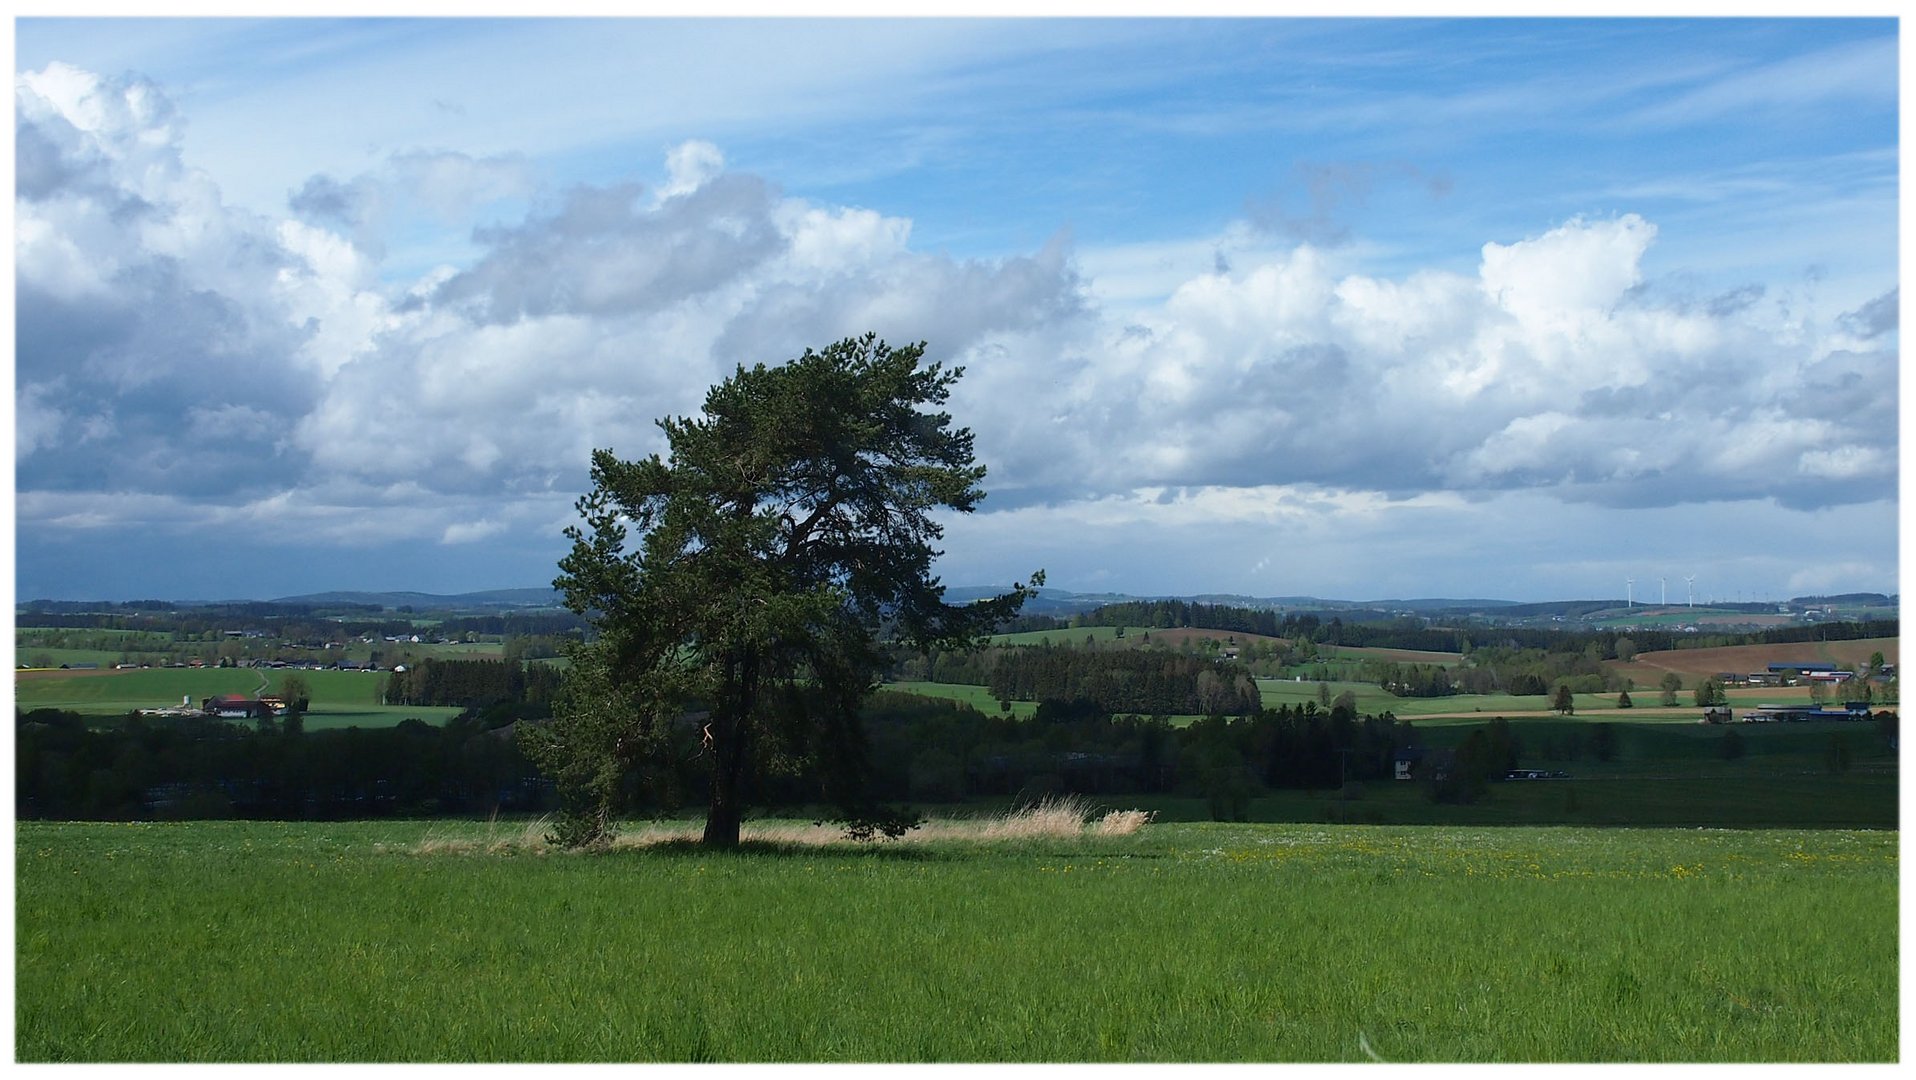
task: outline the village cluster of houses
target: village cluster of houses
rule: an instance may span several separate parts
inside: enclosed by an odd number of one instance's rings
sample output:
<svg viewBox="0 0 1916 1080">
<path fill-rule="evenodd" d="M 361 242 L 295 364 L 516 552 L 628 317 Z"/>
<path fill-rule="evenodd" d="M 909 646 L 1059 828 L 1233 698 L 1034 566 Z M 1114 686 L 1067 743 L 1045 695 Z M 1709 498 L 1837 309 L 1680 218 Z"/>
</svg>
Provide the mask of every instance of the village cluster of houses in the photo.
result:
<svg viewBox="0 0 1916 1080">
<path fill-rule="evenodd" d="M 1721 672 L 1712 675 L 1716 681 L 1725 686 L 1773 686 L 1796 685 L 1792 674 L 1805 681 L 1838 684 L 1857 678 L 1857 673 L 1828 663 L 1800 663 L 1787 662 L 1769 664 L 1766 671 L 1745 673 Z M 1873 681 L 1885 683 L 1895 677 L 1895 665 L 1885 664 L 1877 675 L 1870 676 Z"/>
<path fill-rule="evenodd" d="M 1813 705 L 1762 705 L 1746 711 L 1739 719 L 1745 723 L 1824 721 L 1831 720 L 1870 720 L 1874 715 L 1868 702 L 1846 702 L 1840 705 L 1823 706 Z M 1711 720 L 1707 714 L 1704 722 L 1729 722 L 1727 716 L 1719 720 Z M 1727 714 L 1731 711 L 1726 708 L 1717 711 Z"/>
</svg>

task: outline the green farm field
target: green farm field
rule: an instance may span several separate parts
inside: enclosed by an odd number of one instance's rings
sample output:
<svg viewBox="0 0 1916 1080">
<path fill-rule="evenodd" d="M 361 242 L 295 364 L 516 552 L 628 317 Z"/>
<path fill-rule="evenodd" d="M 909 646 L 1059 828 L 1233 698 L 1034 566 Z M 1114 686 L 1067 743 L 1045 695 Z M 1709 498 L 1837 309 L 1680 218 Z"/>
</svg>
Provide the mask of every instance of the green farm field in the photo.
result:
<svg viewBox="0 0 1916 1080">
<path fill-rule="evenodd" d="M 883 683 L 882 690 L 963 702 L 988 715 L 1001 714 L 1000 702 L 990 694 L 989 688 L 971 684 L 912 681 Z M 1022 718 L 1030 717 L 1036 714 L 1037 703 L 1028 701 L 1012 701 L 1010 714 Z"/>
<path fill-rule="evenodd" d="M 1512 718 L 1553 716 L 1548 695 L 1468 694 L 1426 698 L 1399 698 L 1370 683 L 1333 680 L 1328 683 L 1332 696 L 1348 690 L 1355 695 L 1359 713 L 1376 715 L 1387 711 L 1402 719 L 1473 724 L 1498 715 Z M 1677 706 L 1661 706 L 1657 687 L 1641 687 L 1631 692 L 1632 707 L 1619 707 L 1617 693 L 1573 694 L 1574 716 L 1638 722 L 1655 721 L 1695 724 L 1704 711 L 1695 705 L 1693 690 L 1679 691 Z M 1739 712 L 1763 704 L 1808 705 L 1814 702 L 1808 686 L 1739 688 L 1726 691 L 1732 707 Z M 1259 678 L 1260 696 L 1266 706 L 1297 705 L 1318 701 L 1317 682 Z"/>
<path fill-rule="evenodd" d="M 1370 1061 L 1891 1062 L 1898 1056 L 1896 832 L 1152 824 L 1130 836 L 812 846 L 759 842 L 727 855 L 674 846 L 593 854 L 418 854 L 428 837 L 487 836 L 486 823 L 16 824 L 16 1058 L 22 1062 L 851 1061 Z"/>
<path fill-rule="evenodd" d="M 155 668 L 123 671 L 35 671 L 15 673 L 16 706 L 23 709 L 60 708 L 90 716 L 119 717 L 134 709 L 155 709 L 179 705 L 183 698 L 196 705 L 206 697 L 225 694 L 251 695 L 276 692 L 289 676 L 304 679 L 311 691 L 312 705 L 304 720 L 308 730 L 355 726 L 366 727 L 392 726 L 410 717 L 437 724 L 460 712 L 457 708 L 380 705 L 381 674 L 355 671 L 223 668 Z"/>
<path fill-rule="evenodd" d="M 1389 712 L 1401 719 L 1437 725 L 1475 725 L 1497 716 L 1512 718 L 1554 718 L 1549 697 L 1498 694 L 1419 698 L 1397 698 L 1371 683 L 1348 681 L 1328 681 L 1330 695 L 1353 692 L 1359 713 L 1373 715 Z M 1616 694 L 1574 694 L 1575 717 L 1622 721 L 1696 724 L 1703 711 L 1690 704 L 1691 694 L 1685 690 L 1677 707 L 1657 706 L 1658 691 L 1651 689 L 1635 691 L 1633 708 L 1618 708 Z M 987 714 L 1000 713 L 1000 703 L 986 687 L 971 684 L 916 681 L 884 683 L 885 690 L 964 702 Z M 1318 682 L 1260 678 L 1256 680 L 1264 706 L 1302 705 L 1319 701 Z M 1743 710 L 1761 704 L 1807 704 L 1812 700 L 1806 687 L 1730 691 L 1733 706 Z M 1024 718 L 1035 714 L 1036 702 L 1013 700 L 1011 714 Z M 1174 725 L 1183 726 L 1197 717 L 1180 715 L 1169 718 Z"/>
</svg>

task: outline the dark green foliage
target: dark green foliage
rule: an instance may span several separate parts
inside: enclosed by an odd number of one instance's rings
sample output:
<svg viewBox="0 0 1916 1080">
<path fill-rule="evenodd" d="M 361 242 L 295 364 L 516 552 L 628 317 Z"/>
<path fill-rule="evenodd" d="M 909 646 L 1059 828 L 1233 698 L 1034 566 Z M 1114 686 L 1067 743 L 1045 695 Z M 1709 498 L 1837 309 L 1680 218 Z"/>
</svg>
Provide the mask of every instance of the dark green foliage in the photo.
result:
<svg viewBox="0 0 1916 1080">
<path fill-rule="evenodd" d="M 1660 681 L 1661 695 L 1661 703 L 1666 706 L 1673 706 L 1678 703 L 1677 696 L 1682 687 L 1682 677 L 1675 672 L 1666 672 Z"/>
<path fill-rule="evenodd" d="M 1191 725 L 1186 756 L 1190 763 L 1190 770 L 1198 779 L 1198 789 L 1206 800 L 1212 821 L 1246 821 L 1249 801 L 1255 793 L 1256 783 L 1253 773 L 1227 722 L 1218 717 L 1208 717 Z"/>
<path fill-rule="evenodd" d="M 1550 692 L 1550 687 L 1544 675 L 1536 672 L 1520 672 L 1508 677 L 1507 684 L 1507 693 L 1518 696 L 1541 696 Z M 1481 668 L 1473 670 L 1494 670 Z M 1481 692 L 1472 689 L 1468 692 Z"/>
<path fill-rule="evenodd" d="M 613 811 L 634 802 L 625 793 L 635 771 L 645 764 L 669 757 L 672 736 L 670 721 L 650 714 L 612 675 L 603 644 L 576 644 L 570 651 L 570 663 L 555 700 L 552 722 L 528 729 L 521 740 L 528 758 L 557 784 L 561 813 L 552 835 L 553 841 L 576 848 L 608 839 Z M 669 769 L 638 779 L 638 786 L 668 804 L 677 791 Z"/>
<path fill-rule="evenodd" d="M 1567 684 L 1559 683 L 1555 689 L 1551 707 L 1554 712 L 1567 716 L 1575 713 L 1575 705 L 1571 687 Z"/>
<path fill-rule="evenodd" d="M 1132 712 L 1150 714 L 1247 714 L 1258 709 L 1259 701 L 1254 680 L 1224 663 L 1170 652 L 1132 650 L 1103 652 L 1051 646 L 993 649 L 988 684 L 994 697 L 1013 700 L 1082 699 L 1093 701 L 1106 712 Z"/>
<path fill-rule="evenodd" d="M 1497 768 L 1494 756 L 1499 750 L 1483 730 L 1474 730 L 1460 744 L 1449 761 L 1431 771 L 1427 789 L 1431 801 L 1442 803 L 1467 804 L 1478 802 L 1487 793 L 1488 783 Z"/>
<path fill-rule="evenodd" d="M 1696 705 L 1703 707 L 1728 704 L 1728 698 L 1727 693 L 1721 683 L 1713 678 L 1705 680 L 1695 691 L 1694 697 Z"/>
<path fill-rule="evenodd" d="M 89 728 L 78 714 L 38 710 L 19 714 L 16 727 L 16 816 L 21 818 L 126 819 L 233 817 L 299 820 L 546 809 L 551 795 L 508 732 L 487 730 L 475 714 L 466 713 L 437 728 L 412 719 L 392 728 L 306 731 L 290 717 L 274 731 L 212 719 L 147 720 L 133 715 L 112 726 Z"/>
<path fill-rule="evenodd" d="M 1367 664 L 1365 673 L 1383 689 L 1395 696 L 1414 698 L 1451 696 L 1459 692 L 1459 687 L 1453 683 L 1449 668 L 1443 665 L 1425 664 L 1407 664 L 1388 662 Z"/>
<path fill-rule="evenodd" d="M 1601 693 L 1624 689 L 1624 682 L 1603 667 L 1603 640 L 1587 635 L 1568 639 L 1559 631 L 1555 651 L 1504 644 L 1482 646 L 1471 652 L 1469 665 L 1454 667 L 1448 675 L 1456 693 L 1508 693 L 1520 696 L 1541 696 L 1551 694 L 1557 686 L 1568 686 L 1573 693 Z"/>
<path fill-rule="evenodd" d="M 1614 724 L 1605 722 L 1592 725 L 1590 744 L 1593 754 L 1598 761 L 1608 762 L 1614 759 L 1618 750 L 1618 735 Z"/>
<path fill-rule="evenodd" d="M 1184 627 L 1227 630 L 1273 637 L 1296 635 L 1301 625 L 1300 618 L 1309 618 L 1309 629 L 1316 629 L 1316 616 L 1280 615 L 1274 611 L 1173 600 L 1145 600 L 1105 605 L 1074 618 L 1074 624 L 1084 626 L 1137 626 L 1169 629 Z"/>
<path fill-rule="evenodd" d="M 1834 776 L 1849 772 L 1853 754 L 1848 740 L 1842 734 L 1831 732 L 1828 738 L 1825 754 L 1825 770 Z"/>
<path fill-rule="evenodd" d="M 1522 742 L 1513 731 L 1509 721 L 1502 717 L 1495 717 L 1482 729 L 1485 737 L 1484 754 L 1487 767 L 1492 776 L 1518 768 L 1523 749 Z"/>
<path fill-rule="evenodd" d="M 1743 737 L 1732 727 L 1725 731 L 1723 736 L 1719 742 L 1718 755 L 1721 759 L 1728 761 L 1742 758 L 1746 752 Z"/>
<path fill-rule="evenodd" d="M 577 503 L 585 524 L 567 529 L 573 544 L 555 583 L 570 607 L 597 627 L 607 679 L 633 703 L 627 724 L 659 731 L 702 702 L 699 752 L 708 774 L 707 845 L 734 847 L 755 774 L 800 769 L 817 780 L 818 794 L 858 831 L 890 831 L 903 816 L 873 803 L 864 790 L 868 767 L 859 710 L 883 663 L 876 642 L 882 626 L 914 648 L 969 646 L 1015 613 L 1031 590 L 1021 585 L 995 599 L 961 607 L 947 604 L 930 568 L 942 530 L 932 515 L 943 510 L 970 512 L 984 496 L 971 433 L 939 410 L 960 372 L 922 363 L 923 345 L 893 349 L 870 335 L 806 354 L 780 367 L 742 368 L 708 393 L 700 417 L 660 420 L 670 455 L 627 462 L 602 449 L 592 456 L 592 490 Z M 555 717 L 554 754 L 597 755 L 592 765 L 551 763 L 572 782 L 626 768 L 616 739 L 569 737 L 570 713 Z M 568 814 L 609 812 L 604 784 L 568 794 Z"/>
<path fill-rule="evenodd" d="M 391 672 L 386 685 L 386 701 L 394 705 L 484 707 L 501 701 L 526 700 L 539 704 L 550 703 L 560 681 L 557 669 L 545 664 L 524 664 L 514 660 L 474 659 L 426 659 L 405 671 Z"/>
<path fill-rule="evenodd" d="M 1616 704 L 1618 709 L 1627 709 L 1633 707 L 1633 702 L 1627 690 L 1619 692 Z"/>
</svg>

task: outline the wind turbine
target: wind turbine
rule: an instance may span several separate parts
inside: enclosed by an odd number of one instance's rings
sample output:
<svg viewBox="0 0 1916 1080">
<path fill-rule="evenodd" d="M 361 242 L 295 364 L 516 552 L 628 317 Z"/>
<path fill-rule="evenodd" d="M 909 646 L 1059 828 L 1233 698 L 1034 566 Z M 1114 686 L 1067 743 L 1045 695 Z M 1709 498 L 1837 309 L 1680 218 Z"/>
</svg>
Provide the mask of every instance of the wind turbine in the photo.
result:
<svg viewBox="0 0 1916 1080">
<path fill-rule="evenodd" d="M 1627 609 L 1633 606 L 1633 594 L 1634 578 L 1626 577 L 1626 605 Z"/>
<path fill-rule="evenodd" d="M 1660 586 L 1660 606 L 1667 606 L 1667 578 L 1660 576 L 1659 580 Z"/>
<path fill-rule="evenodd" d="M 1695 574 L 1690 574 L 1685 577 L 1689 607 L 1694 608 L 1694 600 L 1693 585 L 1695 578 Z"/>
</svg>

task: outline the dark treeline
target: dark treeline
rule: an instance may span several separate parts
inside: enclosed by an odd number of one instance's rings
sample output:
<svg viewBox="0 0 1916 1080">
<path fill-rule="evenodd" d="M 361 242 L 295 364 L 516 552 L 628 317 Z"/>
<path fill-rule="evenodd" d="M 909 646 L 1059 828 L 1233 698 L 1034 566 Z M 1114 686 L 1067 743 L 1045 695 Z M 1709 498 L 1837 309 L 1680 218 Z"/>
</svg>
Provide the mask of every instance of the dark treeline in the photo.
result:
<svg viewBox="0 0 1916 1080">
<path fill-rule="evenodd" d="M 1108 713 L 1240 715 L 1255 710 L 1259 701 L 1253 681 L 1243 672 L 1219 661 L 1167 650 L 1081 649 L 1055 645 L 1001 647 L 898 658 L 893 677 L 984 686 L 999 700 L 1090 700 Z"/>
<path fill-rule="evenodd" d="M 1243 715 L 1256 710 L 1260 701 L 1253 679 L 1218 662 L 1178 653 L 1147 651 L 1090 651 L 1049 645 L 1001 650 L 987 684 L 992 694 L 1001 700 L 1089 700 L 1108 713 Z"/>
<path fill-rule="evenodd" d="M 421 631 L 409 617 L 337 618 L 315 615 L 303 605 L 261 604 L 154 612 L 134 610 L 53 613 L 26 611 L 16 618 L 16 625 L 61 630 L 139 631 L 150 635 L 164 635 L 178 643 L 219 640 L 233 630 L 254 633 L 272 641 L 315 646 L 362 637 L 407 638 L 417 633 L 454 640 L 471 640 L 482 637 L 510 640 L 523 638 L 536 645 L 520 650 L 524 656 L 557 655 L 556 641 L 583 636 L 587 624 L 580 616 L 567 612 L 461 616 L 448 618 L 429 631 Z M 117 647 L 113 642 L 99 647 Z"/>
<path fill-rule="evenodd" d="M 60 601 L 44 599 L 37 599 L 19 604 L 18 611 L 40 615 L 56 615 L 61 616 L 80 613 L 145 612 L 170 612 L 179 606 L 175 602 L 157 600 L 136 600 L 120 602 L 100 601 Z"/>
<path fill-rule="evenodd" d="M 569 611 L 450 617 L 439 623 L 437 632 L 445 637 L 458 638 L 470 633 L 488 637 L 540 636 L 547 637 L 582 636 L 590 624 L 582 617 Z"/>
<path fill-rule="evenodd" d="M 389 675 L 384 694 L 388 705 L 483 707 L 506 701 L 524 701 L 537 706 L 549 706 L 560 680 L 560 670 L 548 664 L 526 664 L 494 659 L 426 659 L 403 671 L 396 670 Z"/>
<path fill-rule="evenodd" d="M 1074 794 L 1096 797 L 1171 794 L 1204 798 L 1217 819 L 1242 819 L 1250 799 L 1267 789 L 1336 789 L 1343 785 L 1391 780 L 1397 754 L 1420 746 L 1416 730 L 1389 715 L 1361 717 L 1345 706 L 1324 710 L 1313 704 L 1257 710 L 1243 717 L 1207 717 L 1177 728 L 1164 717 L 1105 712 L 1090 701 L 1046 701 L 1032 718 L 983 712 L 959 702 L 880 692 L 867 704 L 864 729 L 871 795 L 882 802 L 937 803 L 1006 797 L 1029 802 L 1051 795 Z M 631 815 L 675 810 L 670 793 L 698 792 L 702 779 L 698 754 L 677 754 L 675 770 L 632 778 L 624 811 Z M 803 772 L 751 776 L 754 799 L 773 806 L 803 806 L 817 801 L 818 779 Z M 1501 758 L 1484 757 L 1479 783 Z M 1516 747 L 1506 737 L 1500 753 L 1514 761 Z"/>
<path fill-rule="evenodd" d="M 1448 665 L 1370 661 L 1361 666 L 1362 678 L 1399 697 L 1436 697 L 1464 694 L 1504 693 L 1522 696 L 1550 694 L 1557 685 L 1568 685 L 1574 693 L 1618 692 L 1627 688 L 1627 677 L 1602 667 L 1602 660 L 1616 658 L 1614 645 L 1609 656 L 1598 642 L 1589 642 L 1582 651 L 1552 652 L 1534 648 L 1485 647 L 1474 650 L 1467 664 Z M 1631 651 L 1626 638 L 1623 651 Z"/>
<path fill-rule="evenodd" d="M 1778 644 L 1819 641 L 1834 641 L 1897 636 L 1899 632 L 1899 619 L 1853 622 L 1848 621 L 1775 628 L 1755 635 L 1751 643 Z"/>
<path fill-rule="evenodd" d="M 87 728 L 84 717 L 55 710 L 39 710 L 16 717 L 16 813 L 19 818 L 83 819 L 258 818 L 294 820 L 374 817 L 397 814 L 482 814 L 500 810 L 545 810 L 555 804 L 550 788 L 520 754 L 510 726 L 488 729 L 489 718 L 472 710 L 437 728 L 414 718 L 391 728 L 312 731 L 262 731 L 256 726 L 209 719 L 149 720 L 131 716 L 112 728 Z"/>
<path fill-rule="evenodd" d="M 1417 698 L 1449 696 L 1459 692 L 1447 666 L 1431 664 L 1377 663 L 1365 664 L 1364 673 L 1366 678 L 1376 682 L 1380 687 L 1396 696 Z"/>
<path fill-rule="evenodd" d="M 1169 600 L 1158 600 L 1106 605 L 1073 618 L 1074 625 L 1209 629 L 1289 639 L 1314 643 L 1358 647 L 1381 647 L 1460 652 L 1466 633 L 1456 628 L 1432 628 L 1419 619 L 1363 611 L 1330 615 L 1328 619 L 1315 612 L 1286 612 Z"/>
<path fill-rule="evenodd" d="M 73 629 L 126 630 L 169 633 L 185 639 L 221 634 L 229 630 L 258 630 L 284 640 L 320 642 L 369 634 L 387 636 L 415 633 L 414 623 L 404 619 L 355 619 L 339 620 L 309 615 L 261 615 L 221 609 L 194 609 L 180 613 L 23 613 L 16 617 L 16 625 Z"/>
<path fill-rule="evenodd" d="M 20 605 L 19 611 L 41 617 L 59 618 L 81 616 L 115 617 L 130 614 L 168 614 L 210 616 L 217 618 L 310 618 L 319 612 L 377 614 L 384 609 L 375 604 L 328 604 L 323 606 L 306 603 L 247 601 L 185 606 L 173 602 L 154 600 L 139 600 L 122 602 L 33 600 Z"/>
<path fill-rule="evenodd" d="M 1650 628 L 1614 629 L 1557 629 L 1504 627 L 1468 621 L 1454 626 L 1429 626 L 1422 619 L 1361 612 L 1344 613 L 1325 620 L 1318 613 L 1275 611 L 1157 599 L 1108 605 L 1072 617 L 1072 625 L 1212 629 L 1309 641 L 1317 644 L 1467 653 L 1480 644 L 1549 651 L 1583 651 L 1594 641 L 1608 658 L 1616 658 L 1619 639 L 1629 639 L 1637 651 L 1648 651 L 1891 637 L 1898 635 L 1899 620 L 1836 621 L 1732 633 L 1682 632 Z"/>
<path fill-rule="evenodd" d="M 44 709 L 17 715 L 16 810 L 20 818 L 101 819 L 232 817 L 294 819 L 550 810 L 554 791 L 517 748 L 515 720 L 535 710 L 523 703 L 503 703 L 483 713 L 471 709 L 439 728 L 411 719 L 393 728 L 302 732 L 209 720 L 126 720 L 90 729 L 79 715 Z M 1166 793 L 1205 797 L 1218 817 L 1242 816 L 1246 801 L 1265 788 L 1323 788 L 1390 778 L 1395 752 L 1416 745 L 1415 730 L 1390 716 L 1360 717 L 1345 706 L 1323 711 L 1314 704 L 1255 711 L 1243 717 L 1209 717 L 1179 729 L 1163 718 L 1106 712 L 1090 701 L 1046 701 L 1033 718 L 982 712 L 962 703 L 880 692 L 869 701 L 863 726 L 872 797 L 890 802 L 947 802 L 973 798 Z M 695 722 L 680 724 L 668 754 L 627 776 L 621 811 L 634 816 L 674 812 L 699 800 L 707 779 Z M 807 771 L 768 771 L 749 778 L 758 805 L 807 811 L 821 801 L 822 778 Z"/>
<path fill-rule="evenodd" d="M 1166 599 L 1135 601 L 1101 606 L 1073 619 L 1075 626 L 1121 626 L 1155 628 L 1192 628 L 1215 629 L 1269 636 L 1295 636 L 1297 615 L 1284 616 L 1273 611 Z M 1312 628 L 1316 627 L 1317 617 L 1306 615 Z"/>
<path fill-rule="evenodd" d="M 1071 624 L 1070 618 L 1044 614 L 1021 614 L 1002 621 L 996 628 L 997 633 L 1018 633 L 1034 631 L 1048 631 L 1069 628 Z"/>
<path fill-rule="evenodd" d="M 1087 702 L 1046 702 L 1033 718 L 984 714 L 964 704 L 880 693 L 869 708 L 866 729 L 878 798 L 890 800 L 947 801 L 973 797 L 1174 793 L 1210 798 L 1215 817 L 1241 815 L 1243 802 L 1263 788 L 1336 788 L 1340 783 L 1385 780 L 1392 775 L 1394 752 L 1416 744 L 1414 729 L 1388 716 L 1359 718 L 1349 709 L 1321 710 L 1314 705 L 1258 710 L 1245 717 L 1209 717 L 1179 729 L 1160 717 L 1106 713 Z"/>
</svg>

